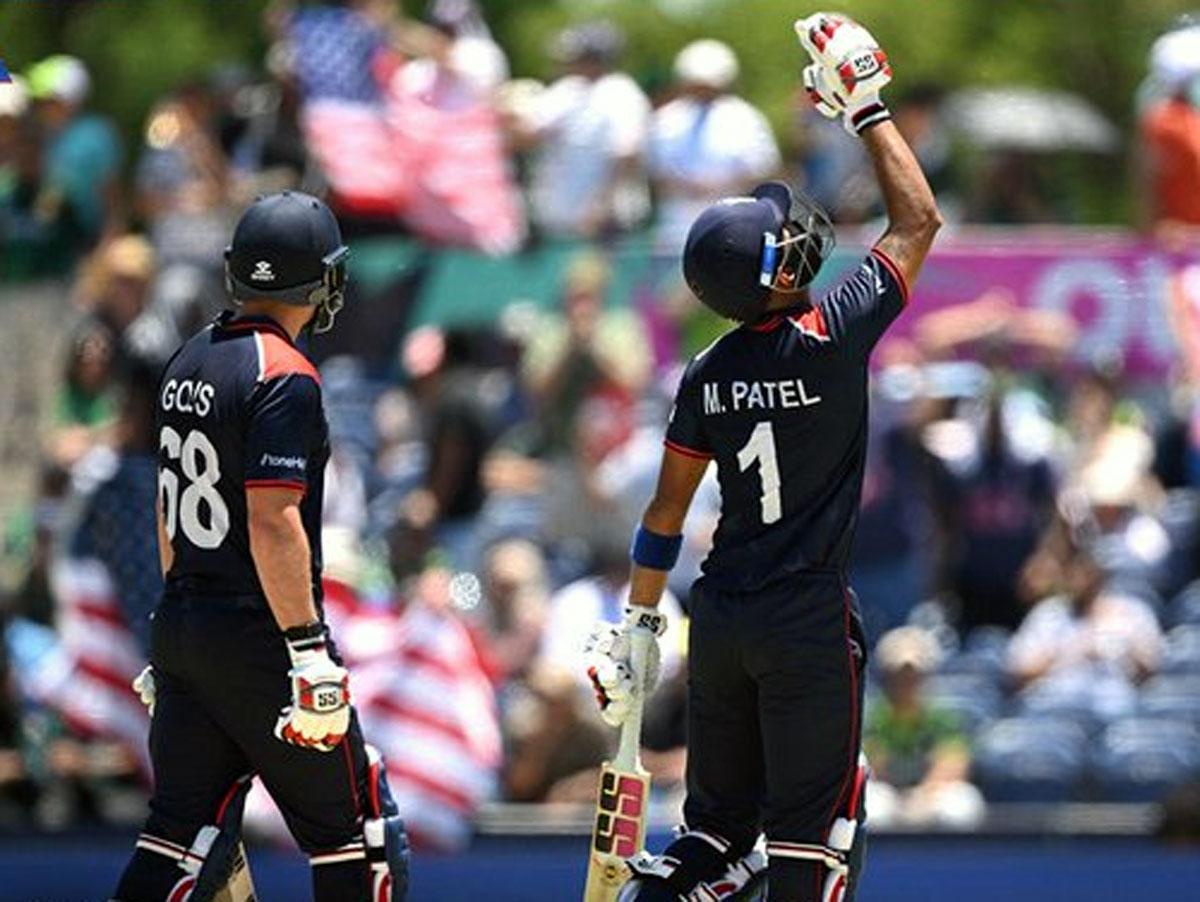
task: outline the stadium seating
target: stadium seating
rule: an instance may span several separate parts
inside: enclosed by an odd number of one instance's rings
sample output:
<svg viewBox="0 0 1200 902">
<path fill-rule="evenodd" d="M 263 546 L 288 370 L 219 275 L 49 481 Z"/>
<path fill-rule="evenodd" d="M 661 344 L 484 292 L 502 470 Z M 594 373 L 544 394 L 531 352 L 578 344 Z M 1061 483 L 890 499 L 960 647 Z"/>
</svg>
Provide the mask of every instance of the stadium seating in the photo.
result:
<svg viewBox="0 0 1200 902">
<path fill-rule="evenodd" d="M 1171 674 L 1157 677 L 1146 684 L 1140 692 L 1138 712 L 1142 717 L 1163 718 L 1190 724 L 1200 728 L 1200 674 Z"/>
<path fill-rule="evenodd" d="M 1166 674 L 1191 674 L 1200 678 L 1200 624 L 1183 624 L 1174 628 L 1168 633 L 1166 647 L 1160 667 L 1160 672 Z"/>
<path fill-rule="evenodd" d="M 1200 775 L 1200 728 L 1170 719 L 1136 717 L 1120 721 L 1107 728 L 1094 750 L 1090 763 L 1090 774 L 1096 795 L 1106 801 L 1150 802 L 1160 799 L 1172 787 Z"/>
<path fill-rule="evenodd" d="M 931 677 L 926 685 L 925 692 L 931 704 L 956 716 L 964 730 L 970 735 L 974 735 L 983 724 L 997 717 L 1002 712 L 1003 702 L 997 681 L 993 676 L 983 673 L 943 673 Z"/>
<path fill-rule="evenodd" d="M 975 775 L 988 800 L 998 802 L 1019 802 L 1034 801 L 1057 802 L 1075 799 L 1081 795 L 1085 773 L 1087 734 L 1077 723 L 1046 718 L 1019 718 L 1002 719 L 985 728 L 977 739 Z"/>
</svg>

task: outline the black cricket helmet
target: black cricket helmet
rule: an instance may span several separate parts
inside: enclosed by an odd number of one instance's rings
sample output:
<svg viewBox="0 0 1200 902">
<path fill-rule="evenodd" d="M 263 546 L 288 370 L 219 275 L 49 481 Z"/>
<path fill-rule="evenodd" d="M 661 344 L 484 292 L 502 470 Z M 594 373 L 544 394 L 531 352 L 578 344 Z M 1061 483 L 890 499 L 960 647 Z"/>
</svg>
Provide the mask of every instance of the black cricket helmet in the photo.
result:
<svg viewBox="0 0 1200 902">
<path fill-rule="evenodd" d="M 690 227 L 683 255 L 683 275 L 689 287 L 701 302 L 724 317 L 751 324 L 763 316 L 769 297 L 776 290 L 800 292 L 811 283 L 836 243 L 830 218 L 816 202 L 780 182 L 767 182 L 754 189 L 750 196 L 725 198 L 709 206 Z M 779 280 L 784 272 L 795 278 L 785 287 Z"/>
<path fill-rule="evenodd" d="M 332 327 L 335 316 L 344 304 L 348 247 L 343 243 L 339 225 L 332 211 L 319 198 L 297 191 L 284 191 L 257 198 L 245 211 L 237 224 L 230 246 L 225 251 L 227 287 L 235 301 L 270 300 L 298 306 L 317 307 L 313 325 L 314 332 L 324 332 Z"/>
</svg>

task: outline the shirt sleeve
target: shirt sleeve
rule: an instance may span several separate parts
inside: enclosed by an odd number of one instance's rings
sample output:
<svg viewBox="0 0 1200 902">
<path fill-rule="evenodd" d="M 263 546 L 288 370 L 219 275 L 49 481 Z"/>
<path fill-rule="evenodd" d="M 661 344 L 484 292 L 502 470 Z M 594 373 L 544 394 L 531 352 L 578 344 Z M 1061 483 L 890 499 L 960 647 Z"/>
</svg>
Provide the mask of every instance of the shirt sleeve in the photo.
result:
<svg viewBox="0 0 1200 902">
<path fill-rule="evenodd" d="M 828 294 L 818 306 L 824 321 L 824 327 L 833 340 L 865 356 L 868 356 L 887 328 L 902 312 L 908 300 L 908 287 L 898 267 L 884 252 L 876 248 L 865 259 L 856 273 Z"/>
<path fill-rule="evenodd" d="M 664 443 L 666 447 L 687 456 L 708 460 L 713 456 L 711 445 L 704 433 L 699 382 L 695 374 L 694 361 L 683 374 L 670 417 Z"/>
<path fill-rule="evenodd" d="M 250 487 L 290 487 L 306 491 L 308 460 L 318 439 L 322 412 L 319 386 L 310 376 L 298 374 L 289 374 L 257 384 L 251 399 L 245 445 L 245 486 Z"/>
</svg>

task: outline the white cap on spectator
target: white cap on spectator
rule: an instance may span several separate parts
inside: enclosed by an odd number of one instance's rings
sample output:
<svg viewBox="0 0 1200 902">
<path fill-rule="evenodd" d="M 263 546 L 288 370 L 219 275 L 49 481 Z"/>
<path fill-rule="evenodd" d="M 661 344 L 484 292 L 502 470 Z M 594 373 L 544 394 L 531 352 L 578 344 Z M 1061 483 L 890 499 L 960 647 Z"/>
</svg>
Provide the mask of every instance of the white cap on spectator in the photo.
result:
<svg viewBox="0 0 1200 902">
<path fill-rule="evenodd" d="M 22 79 L 14 75 L 9 82 L 0 83 L 0 117 L 21 118 L 28 108 L 29 102 L 28 92 Z"/>
<path fill-rule="evenodd" d="M 675 75 L 681 82 L 708 87 L 717 90 L 724 90 L 729 88 L 737 78 L 739 71 L 739 65 L 733 50 L 725 43 L 711 39 L 702 39 L 689 44 L 677 55 L 674 66 Z"/>
<path fill-rule="evenodd" d="M 27 73 L 30 94 L 38 100 L 55 99 L 74 105 L 82 104 L 90 92 L 91 82 L 88 71 L 83 62 L 74 57 L 60 54 L 49 57 L 35 64 Z"/>
<path fill-rule="evenodd" d="M 1185 84 L 1200 74 L 1200 25 L 1195 25 L 1168 32 L 1156 40 L 1150 51 L 1150 69 L 1154 78 L 1168 88 L 1175 89 Z"/>
<path fill-rule="evenodd" d="M 879 666 L 884 672 L 893 672 L 910 666 L 921 673 L 928 673 L 935 669 L 939 661 L 941 654 L 937 640 L 928 630 L 915 626 L 903 626 L 889 631 L 880 638 L 875 653 Z"/>
</svg>

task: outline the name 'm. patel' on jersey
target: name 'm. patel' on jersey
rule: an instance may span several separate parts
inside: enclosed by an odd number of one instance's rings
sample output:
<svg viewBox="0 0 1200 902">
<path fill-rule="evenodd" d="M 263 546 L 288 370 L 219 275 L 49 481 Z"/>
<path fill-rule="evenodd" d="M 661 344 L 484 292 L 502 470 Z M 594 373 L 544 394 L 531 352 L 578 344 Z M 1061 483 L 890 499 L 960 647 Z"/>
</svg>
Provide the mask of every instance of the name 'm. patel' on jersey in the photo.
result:
<svg viewBox="0 0 1200 902">
<path fill-rule="evenodd" d="M 875 249 L 852 275 L 812 307 L 782 311 L 763 322 L 734 328 L 692 359 L 680 383 L 665 440 L 667 448 L 692 457 L 715 460 L 722 499 L 721 514 L 710 554 L 703 565 L 704 577 L 721 592 L 754 592 L 790 575 L 813 569 L 845 569 L 856 521 L 866 457 L 868 360 L 871 350 L 906 303 L 907 290 L 898 268 L 882 253 Z"/>
</svg>

